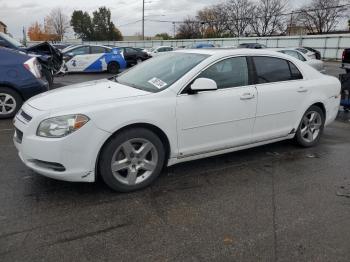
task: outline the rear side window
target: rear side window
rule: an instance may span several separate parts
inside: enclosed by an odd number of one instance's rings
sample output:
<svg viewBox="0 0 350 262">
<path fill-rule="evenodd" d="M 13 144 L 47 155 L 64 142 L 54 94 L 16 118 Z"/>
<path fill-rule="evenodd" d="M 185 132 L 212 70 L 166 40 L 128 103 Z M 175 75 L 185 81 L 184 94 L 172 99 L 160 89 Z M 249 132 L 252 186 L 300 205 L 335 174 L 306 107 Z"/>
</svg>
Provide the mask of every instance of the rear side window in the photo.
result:
<svg viewBox="0 0 350 262">
<path fill-rule="evenodd" d="M 303 77 L 301 73 L 298 69 L 292 62 L 288 61 L 291 73 L 291 78 L 292 80 L 303 79 Z"/>
<path fill-rule="evenodd" d="M 249 84 L 248 70 L 247 61 L 245 57 L 236 57 L 232 58 L 229 58 L 221 61 L 211 66 L 201 73 L 197 78 L 208 78 L 213 80 L 216 82 L 219 89 L 232 87 L 245 86 Z"/>
<path fill-rule="evenodd" d="M 91 54 L 95 54 L 104 53 L 106 52 L 106 49 L 104 47 L 96 46 L 91 46 Z"/>
<path fill-rule="evenodd" d="M 255 65 L 257 81 L 258 84 L 265 83 L 284 81 L 293 80 L 303 78 L 300 72 L 295 66 L 295 65 L 288 61 L 283 59 L 271 57 L 252 57 Z"/>
</svg>

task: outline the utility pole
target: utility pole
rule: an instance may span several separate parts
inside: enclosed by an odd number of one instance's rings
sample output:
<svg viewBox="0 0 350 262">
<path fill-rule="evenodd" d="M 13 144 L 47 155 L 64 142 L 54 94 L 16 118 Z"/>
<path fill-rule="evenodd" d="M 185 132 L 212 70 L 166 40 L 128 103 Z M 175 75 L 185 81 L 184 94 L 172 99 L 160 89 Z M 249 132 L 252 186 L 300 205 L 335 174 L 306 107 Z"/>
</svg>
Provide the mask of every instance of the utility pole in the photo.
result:
<svg viewBox="0 0 350 262">
<path fill-rule="evenodd" d="M 142 40 L 146 39 L 145 38 L 144 33 L 144 18 L 145 4 L 145 0 L 141 0 L 143 1 L 142 10 Z"/>
<path fill-rule="evenodd" d="M 173 37 L 175 40 L 176 32 L 176 22 L 172 22 L 173 24 Z"/>
</svg>

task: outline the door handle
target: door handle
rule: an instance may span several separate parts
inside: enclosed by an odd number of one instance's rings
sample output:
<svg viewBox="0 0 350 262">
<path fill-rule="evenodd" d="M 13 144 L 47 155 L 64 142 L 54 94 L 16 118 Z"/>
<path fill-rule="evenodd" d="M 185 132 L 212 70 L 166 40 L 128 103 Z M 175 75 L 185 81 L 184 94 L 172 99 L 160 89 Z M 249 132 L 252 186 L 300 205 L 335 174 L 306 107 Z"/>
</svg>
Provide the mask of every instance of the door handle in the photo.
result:
<svg viewBox="0 0 350 262">
<path fill-rule="evenodd" d="M 297 92 L 302 93 L 304 93 L 308 91 L 309 90 L 303 87 L 299 87 L 299 90 L 298 88 Z"/>
<path fill-rule="evenodd" d="M 248 93 L 243 93 L 245 94 L 241 95 L 240 99 L 243 100 L 247 100 L 252 99 L 256 96 L 254 94 Z"/>
</svg>

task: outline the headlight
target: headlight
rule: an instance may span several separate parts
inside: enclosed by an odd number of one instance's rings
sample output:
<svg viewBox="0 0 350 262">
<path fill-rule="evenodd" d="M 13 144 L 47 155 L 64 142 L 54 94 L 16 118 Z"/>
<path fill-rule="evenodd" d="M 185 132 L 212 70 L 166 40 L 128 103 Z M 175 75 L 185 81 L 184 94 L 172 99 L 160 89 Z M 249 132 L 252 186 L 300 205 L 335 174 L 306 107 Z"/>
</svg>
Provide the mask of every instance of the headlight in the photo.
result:
<svg viewBox="0 0 350 262">
<path fill-rule="evenodd" d="M 79 129 L 86 124 L 89 120 L 88 116 L 77 114 L 79 115 L 69 115 L 50 118 L 42 121 L 39 126 L 37 130 L 37 135 L 43 137 L 58 138 L 66 136 L 71 133 Z"/>
</svg>

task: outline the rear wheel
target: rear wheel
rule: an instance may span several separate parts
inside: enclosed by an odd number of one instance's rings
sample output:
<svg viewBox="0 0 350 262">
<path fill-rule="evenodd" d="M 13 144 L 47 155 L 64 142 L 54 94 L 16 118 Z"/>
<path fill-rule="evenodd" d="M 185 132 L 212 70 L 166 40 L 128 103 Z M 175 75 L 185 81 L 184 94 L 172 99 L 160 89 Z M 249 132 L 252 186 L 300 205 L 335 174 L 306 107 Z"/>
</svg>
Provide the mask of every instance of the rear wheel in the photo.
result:
<svg viewBox="0 0 350 262">
<path fill-rule="evenodd" d="M 119 72 L 120 67 L 118 63 L 116 62 L 110 62 L 107 67 L 107 71 L 112 74 L 118 74 Z"/>
<path fill-rule="evenodd" d="M 296 142 L 300 145 L 304 147 L 311 147 L 317 144 L 319 141 L 323 132 L 325 120 L 325 117 L 323 111 L 319 107 L 315 106 L 311 106 L 305 113 L 298 128 L 295 138 Z"/>
<path fill-rule="evenodd" d="M 14 117 L 22 105 L 23 101 L 20 95 L 15 91 L 7 87 L 0 87 L 0 119 L 9 118 Z"/>
<path fill-rule="evenodd" d="M 101 153 L 99 161 L 99 171 L 105 183 L 111 188 L 116 191 L 123 192 L 128 192 L 140 189 L 145 187 L 152 183 L 159 175 L 164 164 L 165 154 L 164 146 L 158 136 L 148 129 L 140 128 L 135 128 L 124 131 L 112 138 L 104 147 Z"/>
</svg>

